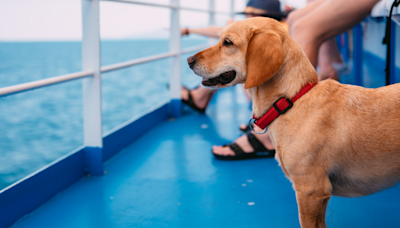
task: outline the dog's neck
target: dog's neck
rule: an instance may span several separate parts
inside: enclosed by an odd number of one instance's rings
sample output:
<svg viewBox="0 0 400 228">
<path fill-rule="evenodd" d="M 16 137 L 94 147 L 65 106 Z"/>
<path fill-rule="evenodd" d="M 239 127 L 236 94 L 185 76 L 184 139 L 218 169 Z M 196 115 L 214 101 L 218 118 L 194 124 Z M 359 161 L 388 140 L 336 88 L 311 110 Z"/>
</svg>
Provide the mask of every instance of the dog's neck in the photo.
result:
<svg viewBox="0 0 400 228">
<path fill-rule="evenodd" d="M 275 101 L 281 97 L 285 97 L 291 99 L 297 94 L 304 85 L 318 82 L 318 77 L 314 68 L 303 51 L 291 38 L 287 38 L 283 44 L 283 48 L 284 60 L 281 69 L 269 80 L 260 86 L 248 89 L 252 97 L 253 107 L 253 113 L 257 118 L 260 117 L 270 109 Z"/>
</svg>

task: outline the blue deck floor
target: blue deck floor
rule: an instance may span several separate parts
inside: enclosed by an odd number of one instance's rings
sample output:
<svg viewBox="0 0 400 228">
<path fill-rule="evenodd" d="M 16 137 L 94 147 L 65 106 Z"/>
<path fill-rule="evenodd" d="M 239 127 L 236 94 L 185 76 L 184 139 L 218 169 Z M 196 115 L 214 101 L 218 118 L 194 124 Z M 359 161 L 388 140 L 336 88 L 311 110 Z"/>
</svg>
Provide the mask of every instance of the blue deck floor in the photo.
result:
<svg viewBox="0 0 400 228">
<path fill-rule="evenodd" d="M 239 161 L 220 161 L 213 158 L 210 151 L 213 144 L 221 144 L 231 141 L 240 135 L 238 125 L 247 121 L 250 116 L 249 106 L 238 88 L 228 88 L 217 93 L 205 115 L 188 112 L 180 119 L 166 122 L 151 130 L 110 160 L 105 165 L 106 175 L 102 177 L 85 177 L 15 224 L 13 227 L 191 227 L 299 227 L 295 196 L 290 183 L 286 178 L 275 160 L 269 158 Z M 328 227 L 400 227 L 400 194 L 399 185 L 380 193 L 360 198 L 348 198 L 332 197 L 328 206 L 327 217 Z"/>
</svg>

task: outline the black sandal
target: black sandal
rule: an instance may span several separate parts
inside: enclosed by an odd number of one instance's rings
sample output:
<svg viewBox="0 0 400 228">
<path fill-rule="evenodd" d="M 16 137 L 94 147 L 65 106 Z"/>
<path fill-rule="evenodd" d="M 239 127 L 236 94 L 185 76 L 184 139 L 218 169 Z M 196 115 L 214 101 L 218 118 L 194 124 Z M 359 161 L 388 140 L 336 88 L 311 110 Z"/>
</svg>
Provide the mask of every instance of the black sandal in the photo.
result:
<svg viewBox="0 0 400 228">
<path fill-rule="evenodd" d="M 190 92 L 193 90 L 186 89 L 188 88 L 182 86 L 182 88 L 188 91 L 188 100 L 183 100 L 182 98 L 182 102 L 190 107 L 196 111 L 203 114 L 204 113 L 206 108 L 199 108 L 194 102 Z"/>
<path fill-rule="evenodd" d="M 255 151 L 251 153 L 246 153 L 235 143 L 227 144 L 223 147 L 228 146 L 234 151 L 235 155 L 233 156 L 227 156 L 219 155 L 215 154 L 212 150 L 213 155 L 217 158 L 223 160 L 238 160 L 255 158 L 259 158 L 274 157 L 275 155 L 275 150 L 269 150 L 266 148 L 264 146 L 251 132 L 247 132 L 249 133 L 246 133 L 248 141 Z"/>
</svg>

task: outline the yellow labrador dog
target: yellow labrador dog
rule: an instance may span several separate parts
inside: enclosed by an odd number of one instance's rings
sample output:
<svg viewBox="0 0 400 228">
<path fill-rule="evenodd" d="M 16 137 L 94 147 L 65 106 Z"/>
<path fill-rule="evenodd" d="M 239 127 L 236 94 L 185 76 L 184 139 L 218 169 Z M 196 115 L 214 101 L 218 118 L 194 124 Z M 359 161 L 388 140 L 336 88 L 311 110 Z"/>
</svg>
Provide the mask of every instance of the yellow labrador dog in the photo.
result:
<svg viewBox="0 0 400 228">
<path fill-rule="evenodd" d="M 295 102 L 290 110 L 275 119 L 268 127 L 268 132 L 276 149 L 276 158 L 286 176 L 292 182 L 296 195 L 299 211 L 300 223 L 302 227 L 326 227 L 325 218 L 326 209 L 330 196 L 358 197 L 374 193 L 394 185 L 400 180 L 400 84 L 374 89 L 370 89 L 349 85 L 344 85 L 332 80 L 318 82 L 316 72 L 305 54 L 277 21 L 265 18 L 252 18 L 237 22 L 222 31 L 220 41 L 215 45 L 188 58 L 188 62 L 193 71 L 204 79 L 202 85 L 215 89 L 245 83 L 245 88 L 249 90 L 253 101 L 253 113 L 256 118 L 260 117 L 272 107 L 274 102 L 283 96 L 291 100 L 307 84 L 318 83 Z"/>
</svg>

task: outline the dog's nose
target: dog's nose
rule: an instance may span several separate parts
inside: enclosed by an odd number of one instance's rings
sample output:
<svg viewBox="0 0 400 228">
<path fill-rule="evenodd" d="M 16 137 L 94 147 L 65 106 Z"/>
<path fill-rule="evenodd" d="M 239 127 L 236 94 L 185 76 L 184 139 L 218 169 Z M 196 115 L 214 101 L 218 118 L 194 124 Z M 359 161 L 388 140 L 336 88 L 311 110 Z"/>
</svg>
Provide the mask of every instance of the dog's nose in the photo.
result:
<svg viewBox="0 0 400 228">
<path fill-rule="evenodd" d="M 190 56 L 187 60 L 188 63 L 190 68 L 194 68 L 193 67 L 196 62 L 196 60 L 194 56 Z"/>
</svg>

